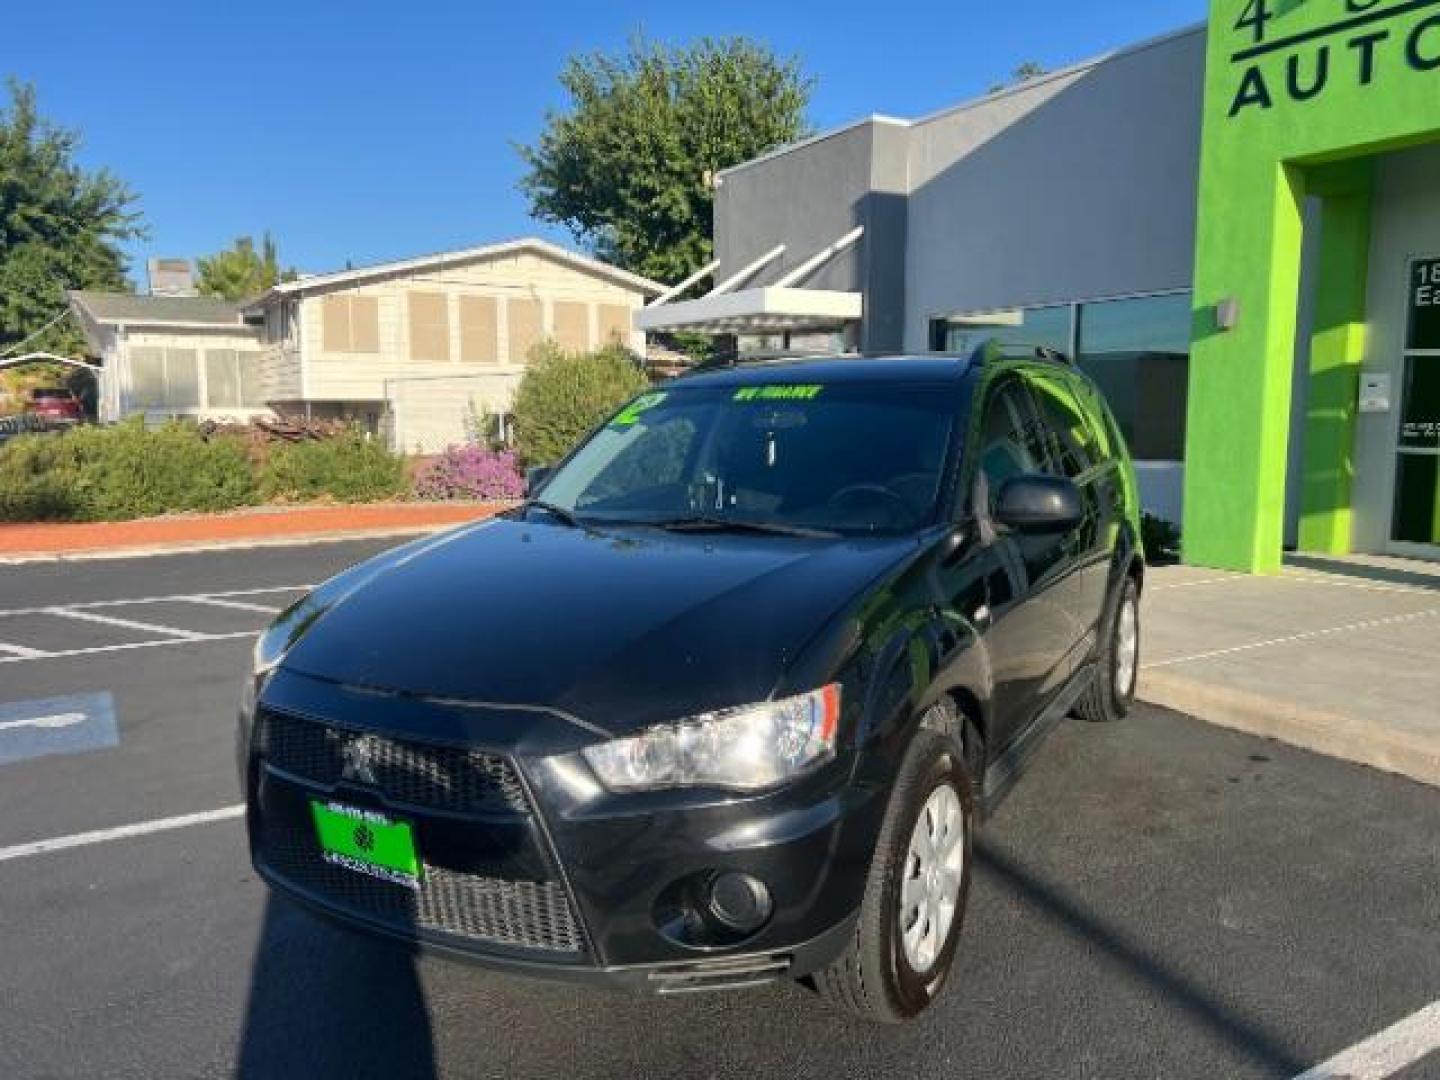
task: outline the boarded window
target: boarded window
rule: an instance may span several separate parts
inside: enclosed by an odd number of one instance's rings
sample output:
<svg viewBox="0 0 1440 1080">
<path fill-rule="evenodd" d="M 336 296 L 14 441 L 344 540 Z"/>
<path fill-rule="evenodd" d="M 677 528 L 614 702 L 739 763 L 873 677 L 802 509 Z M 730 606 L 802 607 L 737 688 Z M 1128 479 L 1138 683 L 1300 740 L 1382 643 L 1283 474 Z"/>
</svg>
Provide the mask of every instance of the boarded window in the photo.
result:
<svg viewBox="0 0 1440 1080">
<path fill-rule="evenodd" d="M 559 345 L 566 350 L 577 352 L 585 352 L 590 348 L 589 335 L 589 306 L 580 302 L 556 301 L 553 306 L 554 336 Z"/>
<path fill-rule="evenodd" d="M 408 297 L 411 359 L 419 361 L 448 362 L 450 358 L 449 339 L 449 313 L 448 298 L 444 293 L 412 292 Z"/>
<path fill-rule="evenodd" d="M 599 336 L 601 346 L 613 344 L 630 345 L 632 334 L 632 315 L 629 307 L 617 305 L 602 305 L 598 308 Z"/>
<path fill-rule="evenodd" d="M 242 407 L 257 408 L 264 407 L 266 401 L 263 388 L 262 371 L 262 357 L 259 352 L 244 351 L 237 353 Z"/>
<path fill-rule="evenodd" d="M 198 361 L 198 352 L 193 349 L 166 349 L 166 361 L 167 407 L 175 409 L 193 409 L 200 407 Z"/>
<path fill-rule="evenodd" d="M 512 364 L 522 364 L 527 362 L 530 351 L 543 339 L 542 302 L 531 299 L 513 299 L 507 302 L 507 313 L 509 336 L 509 359 Z"/>
<path fill-rule="evenodd" d="M 160 409 L 165 407 L 165 395 L 164 350 L 156 347 L 132 347 L 129 351 L 131 375 L 131 400 L 133 407 L 140 409 Z"/>
<path fill-rule="evenodd" d="M 238 367 L 238 353 L 234 350 L 207 350 L 206 355 L 206 398 L 209 408 L 238 408 L 241 403 L 240 377 Z"/>
<path fill-rule="evenodd" d="M 494 297 L 476 296 L 461 296 L 460 304 L 461 360 L 466 363 L 495 363 L 499 358 L 497 335 L 497 305 Z"/>
<path fill-rule="evenodd" d="M 142 346 L 128 349 L 131 377 L 131 404 L 133 408 L 149 410 L 193 410 L 200 406 L 199 389 L 198 355 L 195 349 L 169 348 Z"/>
<path fill-rule="evenodd" d="M 322 304 L 323 339 L 326 352 L 379 353 L 378 303 L 375 297 L 337 295 L 325 297 Z"/>
</svg>

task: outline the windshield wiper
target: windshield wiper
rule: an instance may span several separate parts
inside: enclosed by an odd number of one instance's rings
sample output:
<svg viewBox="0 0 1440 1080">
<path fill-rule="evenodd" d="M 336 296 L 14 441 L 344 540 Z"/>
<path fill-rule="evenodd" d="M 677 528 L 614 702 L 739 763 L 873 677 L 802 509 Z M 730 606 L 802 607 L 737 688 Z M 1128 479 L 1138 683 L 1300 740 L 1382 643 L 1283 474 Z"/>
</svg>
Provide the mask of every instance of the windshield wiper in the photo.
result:
<svg viewBox="0 0 1440 1080">
<path fill-rule="evenodd" d="M 832 539 L 838 537 L 838 533 L 817 529 L 779 523 L 727 518 L 715 516 L 699 515 L 665 520 L 645 521 L 641 524 L 673 532 L 724 532 L 747 533 L 814 539 Z"/>
<path fill-rule="evenodd" d="M 519 509 L 523 512 L 536 509 L 546 512 L 568 526 L 574 528 L 584 528 L 582 521 L 572 512 L 564 508 L 543 500 L 535 499 L 524 502 Z"/>
</svg>

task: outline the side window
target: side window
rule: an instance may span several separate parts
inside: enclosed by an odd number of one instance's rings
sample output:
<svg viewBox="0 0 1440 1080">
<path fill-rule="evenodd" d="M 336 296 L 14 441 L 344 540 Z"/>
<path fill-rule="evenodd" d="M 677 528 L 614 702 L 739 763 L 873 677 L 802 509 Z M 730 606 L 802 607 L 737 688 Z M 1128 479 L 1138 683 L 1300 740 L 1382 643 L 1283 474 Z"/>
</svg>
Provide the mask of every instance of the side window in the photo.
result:
<svg viewBox="0 0 1440 1080">
<path fill-rule="evenodd" d="M 1042 376 L 1032 378 L 1031 388 L 1045 423 L 1051 429 L 1053 454 L 1060 474 L 1071 479 L 1077 478 L 1106 459 L 1096 430 L 1078 395 L 1078 390 L 1067 380 Z"/>
<path fill-rule="evenodd" d="M 1007 481 L 1019 475 L 1047 471 L 1049 463 L 1045 452 L 1043 434 L 1028 397 L 1018 383 L 1011 381 L 993 391 L 984 407 L 979 448 L 979 471 L 984 481 L 989 510 L 993 511 L 999 492 Z"/>
</svg>

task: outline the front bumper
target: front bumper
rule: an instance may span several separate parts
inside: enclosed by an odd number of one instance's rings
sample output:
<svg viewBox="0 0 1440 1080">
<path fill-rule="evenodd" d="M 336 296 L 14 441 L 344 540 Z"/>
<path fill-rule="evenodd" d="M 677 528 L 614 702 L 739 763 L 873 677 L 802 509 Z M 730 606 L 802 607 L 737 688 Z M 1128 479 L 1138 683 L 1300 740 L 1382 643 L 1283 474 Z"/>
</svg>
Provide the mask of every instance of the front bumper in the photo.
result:
<svg viewBox="0 0 1440 1080">
<path fill-rule="evenodd" d="M 260 875 L 277 890 L 327 917 L 437 953 L 523 974 L 662 992 L 729 987 L 811 974 L 841 953 L 853 929 L 884 804 L 878 793 L 854 787 L 844 760 L 778 794 L 747 798 L 674 792 L 618 798 L 602 791 L 574 753 L 596 736 L 558 715 L 374 695 L 281 671 L 266 685 L 253 738 L 246 738 L 244 759 L 252 856 Z M 411 822 L 425 871 L 418 891 L 369 878 L 323 861 L 307 809 L 313 798 L 343 802 Z M 705 906 L 706 885 L 725 872 L 742 872 L 764 883 L 773 903 L 769 918 L 754 932 L 740 933 L 717 923 Z M 372 765 L 359 771 L 344 768 L 344 746 L 365 739 Z"/>
</svg>

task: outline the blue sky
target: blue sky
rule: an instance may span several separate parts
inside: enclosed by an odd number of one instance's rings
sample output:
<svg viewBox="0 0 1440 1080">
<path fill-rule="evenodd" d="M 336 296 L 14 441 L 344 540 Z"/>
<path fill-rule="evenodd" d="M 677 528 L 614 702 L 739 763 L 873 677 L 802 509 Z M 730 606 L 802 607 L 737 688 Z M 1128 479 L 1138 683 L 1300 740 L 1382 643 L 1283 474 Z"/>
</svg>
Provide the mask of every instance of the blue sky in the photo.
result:
<svg viewBox="0 0 1440 1080">
<path fill-rule="evenodd" d="M 242 4 L 73 0 L 69 3 L 9 3 L 0 30 L 0 72 L 36 83 L 43 112 L 85 134 L 84 161 L 108 166 L 136 189 L 153 236 L 132 253 L 192 257 L 224 247 L 237 235 L 273 231 L 285 261 L 318 272 L 536 233 L 569 243 L 565 233 L 533 223 L 515 184 L 521 168 L 511 144 L 534 140 L 546 110 L 564 104 L 555 76 L 568 54 L 619 48 L 636 29 L 668 42 L 704 35 L 746 34 L 766 41 L 783 54 L 798 54 L 817 81 L 811 120 L 821 129 L 874 111 L 912 117 L 975 96 L 1027 59 L 1055 68 L 1204 18 L 1204 0 L 940 0 L 806 4 L 736 0 L 718 3 L 549 0 L 543 3 L 338 2 L 249 0 Z"/>
</svg>

